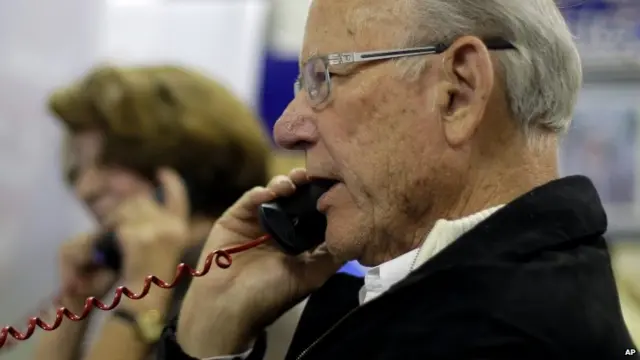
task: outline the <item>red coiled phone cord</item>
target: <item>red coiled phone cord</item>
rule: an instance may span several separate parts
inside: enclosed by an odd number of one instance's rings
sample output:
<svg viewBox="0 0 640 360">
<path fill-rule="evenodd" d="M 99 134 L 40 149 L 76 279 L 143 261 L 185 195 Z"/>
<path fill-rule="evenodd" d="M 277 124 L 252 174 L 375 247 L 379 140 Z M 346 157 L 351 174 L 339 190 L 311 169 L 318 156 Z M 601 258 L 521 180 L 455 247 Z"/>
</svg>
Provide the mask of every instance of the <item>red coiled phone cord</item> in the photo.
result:
<svg viewBox="0 0 640 360">
<path fill-rule="evenodd" d="M 28 327 L 25 333 L 20 332 L 12 326 L 4 326 L 0 332 L 0 349 L 9 347 L 16 343 L 7 338 L 10 334 L 14 339 L 22 341 L 29 339 L 34 332 L 37 326 L 46 331 L 52 331 L 58 328 L 63 320 L 63 315 L 73 321 L 81 321 L 87 317 L 94 307 L 104 311 L 109 311 L 117 307 L 123 294 L 133 300 L 143 299 L 148 293 L 152 283 L 161 288 L 168 289 L 175 287 L 184 275 L 188 273 L 193 277 L 201 277 L 207 274 L 210 270 L 213 262 L 221 269 L 225 269 L 232 265 L 232 254 L 242 252 L 258 246 L 271 239 L 267 234 L 254 241 L 227 249 L 223 249 L 212 252 L 207 256 L 203 269 L 200 271 L 194 269 L 183 263 L 179 264 L 177 268 L 176 275 L 171 283 L 167 283 L 153 275 L 149 275 L 145 279 L 142 291 L 138 295 L 122 285 L 115 290 L 115 296 L 110 305 L 106 305 L 99 300 L 93 297 L 87 298 L 82 312 L 79 316 L 62 306 L 56 310 L 56 318 L 53 324 L 49 325 L 39 317 L 33 317 L 29 319 Z"/>
</svg>

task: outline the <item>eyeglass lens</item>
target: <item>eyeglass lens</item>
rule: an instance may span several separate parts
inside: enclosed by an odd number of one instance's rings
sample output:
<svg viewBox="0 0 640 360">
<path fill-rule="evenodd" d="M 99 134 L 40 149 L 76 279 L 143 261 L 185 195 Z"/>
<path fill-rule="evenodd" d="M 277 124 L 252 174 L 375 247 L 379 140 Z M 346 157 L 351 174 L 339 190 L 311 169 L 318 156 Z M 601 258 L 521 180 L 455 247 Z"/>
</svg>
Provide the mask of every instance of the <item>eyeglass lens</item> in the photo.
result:
<svg viewBox="0 0 640 360">
<path fill-rule="evenodd" d="M 328 97 L 330 82 L 327 76 L 329 76 L 325 62 L 320 58 L 312 58 L 303 66 L 301 77 L 301 83 L 296 87 L 300 91 L 300 86 L 304 87 L 307 94 L 312 105 L 316 105 L 324 101 Z"/>
</svg>

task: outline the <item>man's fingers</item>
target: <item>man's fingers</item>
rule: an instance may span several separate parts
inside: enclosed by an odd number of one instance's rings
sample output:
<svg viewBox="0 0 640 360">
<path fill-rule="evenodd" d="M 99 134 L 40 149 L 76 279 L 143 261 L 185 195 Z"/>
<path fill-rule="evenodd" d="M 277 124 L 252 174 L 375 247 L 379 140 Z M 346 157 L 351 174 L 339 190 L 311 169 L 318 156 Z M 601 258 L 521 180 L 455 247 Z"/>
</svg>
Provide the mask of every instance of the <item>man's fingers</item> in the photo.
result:
<svg viewBox="0 0 640 360">
<path fill-rule="evenodd" d="M 295 184 L 301 184 L 309 182 L 309 177 L 308 177 L 306 169 L 302 168 L 295 168 L 290 171 L 290 172 L 288 176 Z"/>
<path fill-rule="evenodd" d="M 240 220 L 247 221 L 254 218 L 256 213 L 256 210 L 260 204 L 271 201 L 277 197 L 277 194 L 271 190 L 261 186 L 257 186 L 244 193 L 240 199 L 232 206 L 227 210 L 226 214 L 232 214 L 232 216 Z"/>
<path fill-rule="evenodd" d="M 239 219 L 244 220 L 248 220 L 255 217 L 257 207 L 263 203 L 272 201 L 279 197 L 291 196 L 296 190 L 296 184 L 308 182 L 308 178 L 304 169 L 298 169 L 291 172 L 289 176 L 283 175 L 279 175 L 272 178 L 269 182 L 266 187 L 256 187 L 245 193 L 229 210 Z M 291 177 L 293 174 L 293 180 Z"/>
<path fill-rule="evenodd" d="M 289 177 L 283 175 L 279 175 L 272 178 L 268 184 L 267 188 L 278 196 L 278 197 L 283 196 L 288 196 L 294 193 L 296 188 L 293 182 Z"/>
<path fill-rule="evenodd" d="M 158 180 L 162 190 L 163 204 L 166 209 L 175 215 L 185 218 L 189 216 L 190 208 L 188 193 L 183 180 L 177 172 L 172 169 L 164 168 L 158 172 Z"/>
</svg>

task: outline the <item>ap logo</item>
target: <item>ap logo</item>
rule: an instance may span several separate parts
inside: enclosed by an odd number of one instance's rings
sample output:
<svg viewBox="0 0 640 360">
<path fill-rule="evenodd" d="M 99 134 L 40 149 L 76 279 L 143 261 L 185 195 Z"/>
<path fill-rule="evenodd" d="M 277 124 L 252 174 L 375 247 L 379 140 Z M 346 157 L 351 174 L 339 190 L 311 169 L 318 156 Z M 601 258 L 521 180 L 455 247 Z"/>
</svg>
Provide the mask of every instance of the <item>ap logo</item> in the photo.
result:
<svg viewBox="0 0 640 360">
<path fill-rule="evenodd" d="M 634 349 L 626 349 L 625 354 L 627 356 L 631 356 L 635 355 L 637 351 Z"/>
</svg>

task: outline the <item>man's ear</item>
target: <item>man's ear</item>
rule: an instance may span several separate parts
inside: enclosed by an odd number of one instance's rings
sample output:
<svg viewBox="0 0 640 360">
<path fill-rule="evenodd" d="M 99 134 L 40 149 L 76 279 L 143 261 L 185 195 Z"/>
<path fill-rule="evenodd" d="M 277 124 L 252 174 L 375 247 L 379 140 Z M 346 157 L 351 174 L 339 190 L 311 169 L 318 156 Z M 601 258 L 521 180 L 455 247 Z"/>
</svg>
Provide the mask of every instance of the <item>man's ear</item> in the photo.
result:
<svg viewBox="0 0 640 360">
<path fill-rule="evenodd" d="M 441 100 L 443 125 L 446 140 L 453 147 L 459 147 L 470 139 L 476 131 L 482 120 L 494 87 L 494 69 L 488 49 L 479 37 L 467 36 L 457 39 L 443 54 L 441 89 L 438 96 L 444 96 L 446 101 Z"/>
</svg>

